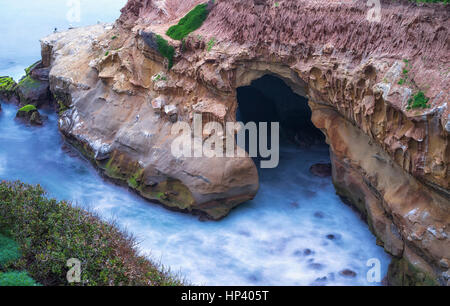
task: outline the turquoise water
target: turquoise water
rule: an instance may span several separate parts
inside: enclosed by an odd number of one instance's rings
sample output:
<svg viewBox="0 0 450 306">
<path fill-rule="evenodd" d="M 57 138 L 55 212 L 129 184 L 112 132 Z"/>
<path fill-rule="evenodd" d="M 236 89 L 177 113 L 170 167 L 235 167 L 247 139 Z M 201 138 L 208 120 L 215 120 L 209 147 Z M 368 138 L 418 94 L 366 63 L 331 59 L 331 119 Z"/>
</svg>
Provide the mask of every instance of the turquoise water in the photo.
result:
<svg viewBox="0 0 450 306">
<path fill-rule="evenodd" d="M 376 239 L 357 215 L 336 196 L 331 180 L 311 176 L 308 170 L 312 164 L 329 161 L 328 148 L 322 145 L 307 150 L 289 146 L 282 147 L 280 167 L 261 172 L 261 189 L 256 199 L 241 206 L 220 222 L 201 222 L 195 217 L 169 211 L 159 206 L 147 202 L 125 189 L 103 180 L 92 166 L 75 152 L 64 145 L 57 129 L 56 114 L 48 113 L 49 119 L 43 127 L 29 127 L 14 121 L 16 106 L 3 103 L 0 115 L 0 179 L 11 180 L 19 179 L 28 183 L 41 184 L 54 198 L 71 200 L 76 204 L 99 213 L 105 219 L 112 219 L 135 235 L 140 242 L 141 251 L 150 257 L 163 263 L 195 284 L 223 285 L 380 285 L 367 282 L 366 275 L 369 270 L 365 263 L 372 258 L 378 258 L 382 265 L 382 275 L 386 275 L 389 258 L 380 247 L 376 246 Z M 0 76 L 16 71 L 16 77 L 20 77 L 22 69 L 39 58 L 39 38 L 52 31 L 55 23 L 62 29 L 69 24 L 63 19 L 67 8 L 64 2 L 45 0 L 2 4 L 0 19 L 8 21 L 1 23 L 0 40 L 13 39 L 12 45 L 0 45 Z M 103 21 L 114 21 L 125 1 L 96 1 L 89 6 L 89 14 L 82 18 L 82 24 L 96 23 L 97 19 Z M 357 273 L 356 278 L 347 278 L 338 273 L 345 269 L 349 269 Z M 4 32 L 7 22 L 14 24 L 8 33 Z"/>
</svg>

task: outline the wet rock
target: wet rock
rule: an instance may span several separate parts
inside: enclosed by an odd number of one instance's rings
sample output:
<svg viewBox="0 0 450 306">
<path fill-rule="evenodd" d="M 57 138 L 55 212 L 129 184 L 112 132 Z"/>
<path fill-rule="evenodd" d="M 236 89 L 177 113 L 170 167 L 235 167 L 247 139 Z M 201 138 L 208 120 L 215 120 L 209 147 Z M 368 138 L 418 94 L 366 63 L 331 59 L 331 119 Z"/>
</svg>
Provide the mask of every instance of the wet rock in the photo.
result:
<svg viewBox="0 0 450 306">
<path fill-rule="evenodd" d="M 319 263 L 312 263 L 308 266 L 312 269 L 317 270 L 322 270 L 324 267 L 325 266 Z"/>
<path fill-rule="evenodd" d="M 303 253 L 305 256 L 309 256 L 315 253 L 313 251 L 309 249 L 305 249 L 303 252 Z"/>
<path fill-rule="evenodd" d="M 328 281 L 328 277 L 326 276 L 318 278 L 317 278 L 312 285 L 315 286 L 324 286 Z"/>
<path fill-rule="evenodd" d="M 51 104 L 52 99 L 49 87 L 48 74 L 49 76 L 49 68 L 42 68 L 42 62 L 38 62 L 25 69 L 26 75 L 20 80 L 15 89 L 17 95 L 21 104 L 26 105 L 31 104 L 37 106 L 37 107 Z"/>
<path fill-rule="evenodd" d="M 346 269 L 342 271 L 341 270 L 340 275 L 347 277 L 355 278 L 357 275 L 357 273 L 349 269 Z"/>
<path fill-rule="evenodd" d="M 295 202 L 291 202 L 291 206 L 295 208 L 299 208 L 300 206 L 300 205 L 296 200 Z"/>
<path fill-rule="evenodd" d="M 16 118 L 23 120 L 33 125 L 41 125 L 43 124 L 43 120 L 46 116 L 42 117 L 37 109 L 34 105 L 26 105 L 18 110 L 17 115 L 16 113 Z"/>
<path fill-rule="evenodd" d="M 324 178 L 333 176 L 332 175 L 332 165 L 330 164 L 314 164 L 310 169 L 310 171 L 313 175 Z"/>
<path fill-rule="evenodd" d="M 314 215 L 315 218 L 322 219 L 325 217 L 324 213 L 320 212 L 316 212 Z"/>
<path fill-rule="evenodd" d="M 444 258 L 439 261 L 441 262 L 439 262 L 441 267 L 446 268 L 448 269 L 449 267 L 449 261 L 446 259 Z"/>
<path fill-rule="evenodd" d="M 15 97 L 17 99 L 15 92 L 15 89 L 17 85 L 15 81 L 12 78 L 5 76 L 1 77 L 0 78 L 0 99 L 4 100 L 8 102 L 14 102 L 12 101 Z"/>
<path fill-rule="evenodd" d="M 36 69 L 32 70 L 30 74 L 32 78 L 37 80 L 44 81 L 49 81 L 49 78 L 50 68 L 38 68 L 40 69 Z"/>
<path fill-rule="evenodd" d="M 340 235 L 338 234 L 330 234 L 325 237 L 329 240 L 336 241 L 340 239 Z"/>
</svg>

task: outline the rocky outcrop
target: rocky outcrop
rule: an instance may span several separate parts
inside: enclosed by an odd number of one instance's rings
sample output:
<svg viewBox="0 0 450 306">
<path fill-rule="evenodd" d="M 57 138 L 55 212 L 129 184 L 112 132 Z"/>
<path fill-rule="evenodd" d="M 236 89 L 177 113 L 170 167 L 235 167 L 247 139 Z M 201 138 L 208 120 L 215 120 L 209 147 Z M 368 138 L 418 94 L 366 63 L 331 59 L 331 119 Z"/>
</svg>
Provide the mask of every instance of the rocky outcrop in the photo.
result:
<svg viewBox="0 0 450 306">
<path fill-rule="evenodd" d="M 28 105 L 33 105 L 38 107 L 51 105 L 52 99 L 49 87 L 49 67 L 44 68 L 42 62 L 40 61 L 25 69 L 26 73 L 17 84 L 11 77 L 0 77 L 0 98 L 5 101 L 19 104 L 23 106 Z"/>
<path fill-rule="evenodd" d="M 159 202 L 172 209 L 204 214 L 214 219 L 221 219 L 235 206 L 254 197 L 258 189 L 258 175 L 251 158 L 176 158 L 171 152 L 171 144 L 178 135 L 170 134 L 175 122 L 192 123 L 196 114 L 201 115 L 205 123 L 213 121 L 223 123 L 235 120 L 237 107 L 236 90 L 267 74 L 281 78 L 298 94 L 309 98 L 314 124 L 324 132 L 330 145 L 333 162 L 333 177 L 338 193 L 362 212 L 379 241 L 394 258 L 390 276 L 391 284 L 448 283 L 448 263 L 450 251 L 448 236 L 450 221 L 449 150 L 450 114 L 447 104 L 449 99 L 448 64 L 449 8 L 441 4 L 413 4 L 382 2 L 381 23 L 367 20 L 368 9 L 365 1 L 242 1 L 238 0 L 216 1 L 202 27 L 181 41 L 174 41 L 165 35 L 166 31 L 195 6 L 205 1 L 191 0 L 130 0 L 115 25 L 98 25 L 54 34 L 42 40 L 42 67 L 50 67 L 50 88 L 60 107 L 60 131 L 110 178 L 127 184 L 148 199 Z M 168 70 L 169 62 L 159 51 L 154 37 L 163 37 L 175 51 L 172 69 Z M 201 141 L 209 139 L 213 135 L 205 133 Z"/>
</svg>

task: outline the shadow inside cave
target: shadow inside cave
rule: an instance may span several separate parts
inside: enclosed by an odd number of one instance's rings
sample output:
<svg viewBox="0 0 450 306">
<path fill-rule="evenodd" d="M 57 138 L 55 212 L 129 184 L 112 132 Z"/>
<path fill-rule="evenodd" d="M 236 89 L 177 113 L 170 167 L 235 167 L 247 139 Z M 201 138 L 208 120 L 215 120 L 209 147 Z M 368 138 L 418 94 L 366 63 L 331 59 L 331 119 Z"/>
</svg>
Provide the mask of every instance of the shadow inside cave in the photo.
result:
<svg viewBox="0 0 450 306">
<path fill-rule="evenodd" d="M 266 75 L 252 82 L 250 86 L 245 86 L 237 88 L 237 93 L 238 109 L 236 115 L 236 120 L 246 124 L 250 122 L 255 122 L 259 128 L 259 123 L 264 122 L 268 122 L 268 136 L 270 135 L 270 122 L 278 122 L 280 125 L 280 152 L 283 147 L 294 145 L 303 148 L 307 148 L 313 146 L 328 146 L 325 141 L 326 139 L 321 130 L 315 127 L 311 120 L 312 112 L 308 104 L 308 99 L 297 94 L 280 78 L 272 75 Z M 258 157 L 254 158 L 255 164 L 259 167 L 262 158 L 258 152 Z M 247 134 L 245 148 L 249 153 L 249 140 Z M 269 146 L 271 146 L 270 136 L 268 137 Z M 279 158 L 282 163 L 283 154 Z M 258 136 L 261 131 L 258 130 Z"/>
</svg>

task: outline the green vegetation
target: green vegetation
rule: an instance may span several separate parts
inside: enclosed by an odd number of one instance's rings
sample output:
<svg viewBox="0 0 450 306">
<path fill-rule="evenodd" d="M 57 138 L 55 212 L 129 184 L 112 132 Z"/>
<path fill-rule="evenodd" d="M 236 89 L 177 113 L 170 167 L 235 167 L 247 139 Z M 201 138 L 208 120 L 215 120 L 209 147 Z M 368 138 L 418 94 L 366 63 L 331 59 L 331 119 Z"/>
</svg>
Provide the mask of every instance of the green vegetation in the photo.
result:
<svg viewBox="0 0 450 306">
<path fill-rule="evenodd" d="M 62 101 L 58 100 L 57 99 L 58 107 L 59 105 L 58 112 L 60 116 L 66 111 L 69 109 Z"/>
<path fill-rule="evenodd" d="M 108 56 L 110 52 L 108 51 L 106 51 L 105 56 L 106 58 Z"/>
<path fill-rule="evenodd" d="M 153 82 L 157 82 L 161 80 L 163 81 L 167 81 L 167 77 L 165 75 L 157 74 L 152 78 Z"/>
<path fill-rule="evenodd" d="M 175 48 L 168 43 L 162 36 L 158 35 L 157 34 L 156 41 L 157 39 L 158 50 L 162 56 L 163 55 L 166 59 L 167 58 L 169 63 L 168 65 L 169 71 L 173 66 L 173 58 L 175 54 Z"/>
<path fill-rule="evenodd" d="M 34 281 L 27 273 L 28 272 L 9 272 L 1 273 L 0 271 L 0 286 L 39 286 L 39 284 Z"/>
<path fill-rule="evenodd" d="M 21 79 L 18 84 L 18 88 L 19 87 L 26 90 L 39 87 L 41 84 L 42 83 L 38 80 L 33 79 L 30 75 L 27 75 Z"/>
<path fill-rule="evenodd" d="M 1 234 L 0 235 L 0 268 L 8 266 L 8 265 L 17 260 L 20 259 L 21 256 L 19 247 L 17 243 L 11 239 Z"/>
<path fill-rule="evenodd" d="M 429 98 L 427 98 L 422 90 L 419 90 L 412 98 L 408 100 L 408 103 L 407 110 L 416 109 L 424 109 L 432 107 L 427 103 L 429 102 Z M 397 84 L 402 85 L 407 84 L 418 88 L 410 77 L 409 74 L 411 67 L 410 63 L 408 59 L 404 59 L 403 61 L 405 65 L 405 66 L 402 70 L 402 77 Z"/>
<path fill-rule="evenodd" d="M 410 67 L 409 60 L 405 59 L 402 61 L 405 63 L 405 67 L 402 71 L 402 77 L 399 81 L 398 84 L 400 85 L 404 85 L 409 79 L 409 74 L 408 76 L 409 70 L 408 70 Z"/>
<path fill-rule="evenodd" d="M 119 36 L 115 35 L 111 37 L 111 40 L 114 40 L 118 38 L 118 37 Z"/>
<path fill-rule="evenodd" d="M 184 17 L 180 20 L 178 24 L 169 28 L 166 34 L 173 39 L 177 40 L 181 40 L 192 32 L 196 30 L 201 27 L 204 21 L 206 20 L 209 13 L 207 8 L 209 4 L 205 3 L 203 4 L 199 4 Z"/>
<path fill-rule="evenodd" d="M 15 90 L 17 86 L 16 82 L 11 78 L 9 77 L 0 77 L 0 95 L 7 99 L 9 99 L 15 94 Z"/>
<path fill-rule="evenodd" d="M 117 285 L 183 285 L 182 281 L 178 280 L 162 267 L 137 254 L 135 240 L 127 234 L 119 230 L 115 226 L 100 220 L 97 216 L 76 207 L 65 201 L 60 202 L 48 198 L 44 190 L 39 186 L 33 186 L 18 182 L 4 182 L 0 182 L 0 232 L 16 241 L 20 248 L 22 257 L 8 267 L 17 271 L 27 271 L 29 275 L 43 285 L 69 285 L 65 277 L 69 269 L 66 265 L 69 259 L 75 258 L 81 261 L 81 283 L 76 285 L 106 286 Z M 6 284 L 15 279 L 26 281 L 26 274 L 8 274 L 0 276 Z"/>
<path fill-rule="evenodd" d="M 216 38 L 212 37 L 214 38 L 211 38 L 207 45 L 207 48 L 208 52 L 212 50 L 212 49 L 216 43 Z"/>
<path fill-rule="evenodd" d="M 0 91 L 10 91 L 14 90 L 14 89 L 16 85 L 15 81 L 10 77 L 0 77 Z"/>
<path fill-rule="evenodd" d="M 408 102 L 408 106 L 407 108 L 408 110 L 421 108 L 422 109 L 430 108 L 432 106 L 428 105 L 429 100 L 422 91 L 420 91 L 412 97 Z"/>
<path fill-rule="evenodd" d="M 40 60 L 38 61 L 26 68 L 25 69 L 26 75 L 28 76 L 33 68 L 34 68 L 39 64 L 42 62 Z"/>
<path fill-rule="evenodd" d="M 26 112 L 28 113 L 33 111 L 37 111 L 37 110 L 36 106 L 29 104 L 30 105 L 26 105 L 19 109 L 19 112 Z"/>
<path fill-rule="evenodd" d="M 21 258 L 21 254 L 19 246 L 15 241 L 5 236 L 0 233 L 0 286 L 34 286 L 39 285 L 25 272 L 8 271 L 8 267 L 10 267 Z"/>
</svg>

